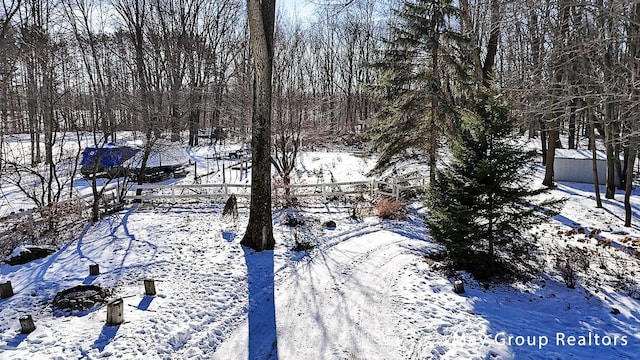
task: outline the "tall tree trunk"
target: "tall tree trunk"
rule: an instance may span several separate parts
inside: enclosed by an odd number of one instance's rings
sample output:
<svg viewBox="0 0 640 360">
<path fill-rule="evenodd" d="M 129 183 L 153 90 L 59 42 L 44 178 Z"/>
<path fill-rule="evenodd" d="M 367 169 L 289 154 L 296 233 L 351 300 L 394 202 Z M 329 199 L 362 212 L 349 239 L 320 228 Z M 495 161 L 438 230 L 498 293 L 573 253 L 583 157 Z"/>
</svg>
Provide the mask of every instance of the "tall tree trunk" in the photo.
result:
<svg viewBox="0 0 640 360">
<path fill-rule="evenodd" d="M 45 158 L 45 163 L 48 169 L 46 194 L 47 204 L 54 202 L 54 189 L 53 182 L 59 183 L 58 182 L 56 170 L 56 165 L 53 158 L 53 148 L 55 140 L 55 129 L 57 124 L 54 113 L 54 93 L 52 77 L 49 63 L 46 64 L 42 64 L 45 72 L 43 79 L 43 116 L 43 127 Z"/>
<path fill-rule="evenodd" d="M 272 250 L 276 244 L 273 237 L 271 199 L 271 112 L 273 55 L 274 51 L 273 46 L 275 11 L 275 0 L 248 0 L 247 4 L 251 51 L 253 56 L 254 74 L 252 130 L 252 180 L 249 221 L 241 244 L 257 251 Z"/>
<path fill-rule="evenodd" d="M 177 97 L 179 96 L 176 91 L 171 98 L 173 103 L 171 113 L 171 121 L 170 125 L 171 131 L 171 141 L 176 142 L 180 141 L 181 137 L 181 122 L 182 116 L 180 108 L 177 102 Z"/>
<path fill-rule="evenodd" d="M 568 128 L 569 132 L 568 143 L 568 149 L 575 149 L 577 148 L 576 144 L 577 140 L 576 133 L 576 102 L 573 98 L 570 105 L 570 111 Z"/>
<path fill-rule="evenodd" d="M 615 185 L 619 190 L 625 189 L 625 179 L 626 161 L 620 161 L 620 154 L 628 152 L 622 150 L 620 141 L 616 141 L 614 145 L 614 155 L 613 159 L 614 167 L 614 180 L 616 180 Z M 614 130 L 614 134 L 620 134 L 619 122 Z"/>
<path fill-rule="evenodd" d="M 545 166 L 547 165 L 547 130 L 546 132 L 544 121 L 540 120 L 540 133 L 541 147 L 542 161 L 542 165 Z"/>
<path fill-rule="evenodd" d="M 155 110 L 151 110 L 154 103 L 152 95 L 150 90 L 151 86 L 147 73 L 147 65 L 145 61 L 145 51 L 144 47 L 145 43 L 145 23 L 147 20 L 147 12 L 146 3 L 135 0 L 133 1 L 123 1 L 116 4 L 116 7 L 125 22 L 128 29 L 130 39 L 134 47 L 137 81 L 139 82 L 140 100 L 140 107 L 139 114 L 144 130 L 145 135 L 143 151 L 137 181 L 138 185 L 142 185 L 146 180 L 146 167 L 157 135 L 159 131 L 158 117 Z M 138 187 L 135 194 L 138 196 L 142 195 L 142 188 Z M 138 199 L 137 202 L 142 201 Z"/>
<path fill-rule="evenodd" d="M 473 65 L 479 84 L 485 87 L 490 87 L 494 79 L 494 70 L 498 47 L 500 40 L 500 28 L 502 15 L 499 0 L 491 0 L 491 8 L 489 38 L 487 44 L 484 62 L 480 59 L 482 50 L 479 45 L 480 41 L 477 37 L 477 33 L 473 22 L 473 18 L 471 14 L 472 9 L 468 0 L 461 0 L 460 5 L 462 18 L 463 34 L 472 37 L 476 44 L 471 54 Z"/>
<path fill-rule="evenodd" d="M 637 110 L 634 112 L 635 116 L 630 125 L 630 135 L 629 144 L 625 155 L 626 159 L 625 184 L 625 195 L 624 199 L 625 211 L 625 227 L 631 227 L 633 215 L 630 199 L 633 189 L 633 168 L 637 157 L 638 145 L 638 135 L 637 131 L 638 127 L 637 114 Z M 629 57 L 628 55 L 629 66 L 632 70 L 632 75 L 629 81 L 631 85 L 632 93 L 637 100 L 640 93 L 637 85 L 638 77 L 640 77 L 640 63 L 638 60 L 640 56 L 640 5 L 637 1 L 633 6 L 633 18 L 629 30 Z"/>
<path fill-rule="evenodd" d="M 566 55 L 563 51 L 565 46 L 567 46 L 565 39 L 568 38 L 570 5 L 567 0 L 561 0 L 559 4 L 561 15 L 559 28 L 555 35 L 554 44 L 558 53 L 556 62 L 553 68 L 553 82 L 551 90 L 552 108 L 550 125 L 548 131 L 548 147 L 546 155 L 545 176 L 543 181 L 543 185 L 548 186 L 553 186 L 554 176 L 554 170 L 555 150 L 559 143 L 560 121 L 563 109 L 561 101 L 564 75 L 566 71 Z"/>
<path fill-rule="evenodd" d="M 31 143 L 31 163 L 33 167 L 41 162 L 40 143 L 40 130 L 38 111 L 38 102 L 36 72 L 36 62 L 31 57 L 27 61 L 27 107 L 28 119 Z M 29 55 L 31 56 L 35 57 L 35 55 Z"/>
<path fill-rule="evenodd" d="M 437 164 L 438 132 L 438 126 L 436 122 L 438 118 L 438 109 L 439 103 L 437 94 L 432 94 L 430 127 L 431 127 L 429 135 L 430 135 L 428 153 L 429 159 L 428 157 L 430 180 L 431 183 L 435 183 L 437 170 L 436 169 Z M 435 40 L 432 46 L 433 76 L 434 83 L 439 84 L 440 81 L 439 76 L 439 40 Z"/>
<path fill-rule="evenodd" d="M 559 133 L 557 121 L 553 121 L 551 124 L 551 128 L 547 131 L 548 135 L 547 146 L 545 157 L 545 174 L 542 185 L 550 187 L 554 185 L 554 171 L 555 151 L 557 142 L 559 138 Z"/>
<path fill-rule="evenodd" d="M 595 125 L 593 121 L 596 120 L 591 115 L 592 111 L 593 111 L 589 105 L 588 110 L 589 114 L 586 116 L 589 122 L 590 136 L 590 146 L 592 153 L 592 164 L 594 187 L 594 191 L 596 199 L 596 208 L 602 208 L 602 204 L 600 191 L 599 184 L 599 178 L 597 162 L 597 151 L 595 141 Z"/>
<path fill-rule="evenodd" d="M 201 112 L 200 103 L 202 100 L 202 96 L 200 91 L 196 89 L 196 93 L 191 93 L 191 99 L 189 119 L 189 146 L 196 146 L 199 144 L 198 131 L 199 133 L 200 116 Z M 210 128 L 210 136 L 213 136 L 213 128 Z"/>
<path fill-rule="evenodd" d="M 608 199 L 613 199 L 615 196 L 615 165 L 616 157 L 614 149 L 613 140 L 613 134 L 612 127 L 610 123 L 605 123 L 605 135 L 606 157 L 606 190 L 605 197 Z M 609 118 L 609 109 L 612 104 L 606 104 L 607 110 L 607 118 Z"/>
<path fill-rule="evenodd" d="M 630 201 L 630 197 L 633 190 L 633 169 L 637 155 L 637 149 L 636 151 L 637 144 L 633 141 L 627 150 L 629 154 L 629 160 L 626 167 L 625 194 L 624 198 L 625 214 L 625 227 L 631 227 L 632 223 L 632 209 Z"/>
<path fill-rule="evenodd" d="M 491 0 L 491 23 L 490 36 L 488 41 L 485 59 L 482 71 L 482 82 L 485 87 L 489 87 L 494 79 L 494 67 L 500 35 L 500 25 L 501 19 L 500 4 L 500 0 Z"/>
</svg>

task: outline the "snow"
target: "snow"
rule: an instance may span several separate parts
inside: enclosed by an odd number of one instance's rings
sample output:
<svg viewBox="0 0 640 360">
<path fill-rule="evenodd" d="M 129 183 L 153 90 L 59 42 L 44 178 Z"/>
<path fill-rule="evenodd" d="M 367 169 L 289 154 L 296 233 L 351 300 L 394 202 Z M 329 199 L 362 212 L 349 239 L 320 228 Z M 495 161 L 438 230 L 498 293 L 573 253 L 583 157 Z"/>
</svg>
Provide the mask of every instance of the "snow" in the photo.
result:
<svg viewBox="0 0 640 360">
<path fill-rule="evenodd" d="M 26 253 L 30 253 L 31 251 L 29 246 L 19 246 L 14 249 L 9 257 L 11 258 L 15 257 L 19 257 L 21 254 Z"/>
<path fill-rule="evenodd" d="M 603 272 L 589 281 L 583 278 L 575 289 L 567 288 L 554 270 L 551 258 L 541 276 L 529 282 L 485 285 L 460 272 L 467 292 L 460 294 L 453 293 L 453 278 L 445 277 L 426 256 L 441 249 L 431 241 L 421 219 L 424 210 L 419 203 L 410 203 L 408 221 L 380 221 L 377 217 L 350 220 L 351 205 L 343 203 L 305 203 L 296 213 L 307 221 L 304 234 L 318 245 L 308 252 L 292 252 L 295 229 L 282 224 L 286 211 L 274 212 L 276 250 L 256 253 L 239 245 L 248 219 L 248 208 L 240 207 L 238 221 L 221 218 L 222 204 L 134 204 L 94 225 L 87 225 L 81 235 L 47 258 L 18 266 L 0 265 L 0 283 L 11 280 L 15 296 L 0 301 L 0 359 L 95 359 L 99 358 L 152 359 L 562 359 L 570 358 L 635 359 L 640 351 L 640 303 L 616 285 L 616 280 Z M 610 268 L 631 277 L 639 271 L 637 257 L 599 245 L 605 238 L 619 244 L 625 237 L 640 238 L 640 228 L 623 228 L 622 194 L 605 201 L 605 209 L 596 209 L 590 184 L 560 183 L 553 196 L 565 196 L 569 199 L 553 223 L 531 230 L 541 243 L 541 251 L 551 251 L 558 246 L 575 245 L 624 262 L 625 267 L 611 263 Z M 364 179 L 373 162 L 345 152 L 311 152 L 302 154 L 294 182 L 316 183 L 321 174 L 325 181 L 351 181 Z M 114 289 L 113 298 L 123 297 L 125 322 L 118 326 L 106 326 L 106 305 L 67 315 L 53 309 L 51 303 L 56 292 L 81 284 L 93 284 Z M 19 317 L 31 313 L 37 328 L 32 334 L 20 334 Z M 596 237 L 556 234 L 577 228 L 600 231 Z M 209 152 L 203 148 L 190 151 L 193 161 L 201 167 Z M 157 296 L 144 296 L 143 279 L 155 279 Z M 101 275 L 89 277 L 88 266 L 99 263 Z M 633 195 L 634 223 L 638 222 L 638 193 Z M 332 231 L 320 225 L 331 219 L 338 225 Z M 212 174 L 208 180 L 215 182 L 220 174 Z"/>
<path fill-rule="evenodd" d="M 153 146 L 147 162 L 147 167 L 152 168 L 164 166 L 175 167 L 184 165 L 188 163 L 190 159 L 189 154 L 181 147 L 179 143 L 174 143 L 162 140 L 157 140 Z M 141 163 L 142 163 L 143 151 L 138 151 L 131 159 L 126 162 L 132 168 L 139 168 Z"/>
<path fill-rule="evenodd" d="M 585 149 L 556 149 L 555 154 L 556 158 L 566 159 L 585 160 L 591 160 L 593 157 L 592 151 Z M 606 152 L 600 150 L 596 152 L 596 160 L 606 160 Z"/>
</svg>

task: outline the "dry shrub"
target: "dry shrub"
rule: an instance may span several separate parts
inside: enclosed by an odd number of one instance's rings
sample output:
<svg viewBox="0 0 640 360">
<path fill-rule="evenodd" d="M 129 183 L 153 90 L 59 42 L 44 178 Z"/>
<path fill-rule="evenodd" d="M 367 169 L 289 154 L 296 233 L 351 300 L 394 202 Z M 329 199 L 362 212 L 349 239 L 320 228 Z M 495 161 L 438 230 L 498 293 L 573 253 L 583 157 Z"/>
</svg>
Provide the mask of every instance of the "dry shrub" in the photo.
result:
<svg viewBox="0 0 640 360">
<path fill-rule="evenodd" d="M 389 220 L 405 220 L 407 211 L 406 204 L 402 203 L 402 202 L 386 198 L 384 198 L 378 201 L 377 206 L 378 217 L 382 219 Z"/>
<path fill-rule="evenodd" d="M 0 225 L 0 233 L 4 234 L 0 241 L 0 261 L 11 253 L 16 247 L 24 245 L 47 246 L 58 246 L 76 238 L 86 223 L 88 212 L 86 205 L 77 199 L 72 199 L 54 203 L 43 207 L 29 210 L 8 216 L 2 219 Z"/>
<path fill-rule="evenodd" d="M 299 231 L 294 231 L 293 233 L 295 244 L 292 250 L 297 252 L 302 251 L 308 251 L 316 247 L 316 245 L 312 238 Z"/>
<path fill-rule="evenodd" d="M 586 273 L 590 266 L 591 254 L 585 249 L 572 246 L 568 246 L 556 256 L 556 267 L 563 279 L 567 287 L 573 289 L 576 285 L 580 275 Z"/>
<path fill-rule="evenodd" d="M 356 213 L 359 218 L 361 218 L 377 216 L 377 210 L 375 204 L 371 203 L 365 203 L 358 208 Z"/>
</svg>

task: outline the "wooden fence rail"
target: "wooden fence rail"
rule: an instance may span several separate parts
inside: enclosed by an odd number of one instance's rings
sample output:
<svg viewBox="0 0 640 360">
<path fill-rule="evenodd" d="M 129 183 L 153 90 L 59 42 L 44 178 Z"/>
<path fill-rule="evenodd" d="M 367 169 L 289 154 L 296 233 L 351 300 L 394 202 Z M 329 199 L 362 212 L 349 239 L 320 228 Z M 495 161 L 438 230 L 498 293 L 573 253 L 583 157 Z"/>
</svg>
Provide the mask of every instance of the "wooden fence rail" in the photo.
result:
<svg viewBox="0 0 640 360">
<path fill-rule="evenodd" d="M 141 201 L 188 200 L 226 199 L 229 195 L 233 194 L 241 198 L 250 198 L 251 186 L 247 184 L 145 184 L 141 185 L 116 182 L 110 182 L 103 187 L 101 197 L 103 210 L 107 212 L 111 209 L 118 209 L 122 207 L 122 200 L 129 201 L 137 200 Z M 288 186 L 288 196 L 297 198 L 318 197 L 326 198 L 332 196 L 351 195 L 386 196 L 399 200 L 403 191 L 415 189 L 425 190 L 428 183 L 427 179 L 422 177 L 416 177 L 400 180 L 394 179 L 308 184 L 293 184 Z M 84 189 L 75 196 L 88 208 L 93 200 L 93 194 L 90 189 Z M 9 215 L 5 218 L 14 220 L 29 215 L 38 213 L 38 209 L 31 209 Z M 272 191 L 275 197 L 287 197 L 287 189 L 280 184 L 274 184 Z M 119 198 L 124 186 L 128 190 L 124 191 L 124 199 Z M 141 195 L 136 195 L 137 189 L 141 189 Z"/>
<path fill-rule="evenodd" d="M 309 184 L 293 184 L 286 187 L 280 184 L 273 185 L 273 189 L 275 196 L 284 196 L 288 191 L 288 196 L 295 197 L 321 197 L 358 194 L 379 195 L 388 196 L 399 200 L 400 196 L 403 191 L 414 189 L 426 189 L 427 182 L 425 178 L 402 179 L 376 180 L 341 182 Z M 233 194 L 239 197 L 250 197 L 251 185 L 247 184 L 148 184 L 140 185 L 134 184 L 129 188 L 125 200 L 136 200 L 145 201 L 167 199 L 204 199 L 223 198 Z M 137 189 L 141 189 L 141 195 L 136 195 Z"/>
</svg>

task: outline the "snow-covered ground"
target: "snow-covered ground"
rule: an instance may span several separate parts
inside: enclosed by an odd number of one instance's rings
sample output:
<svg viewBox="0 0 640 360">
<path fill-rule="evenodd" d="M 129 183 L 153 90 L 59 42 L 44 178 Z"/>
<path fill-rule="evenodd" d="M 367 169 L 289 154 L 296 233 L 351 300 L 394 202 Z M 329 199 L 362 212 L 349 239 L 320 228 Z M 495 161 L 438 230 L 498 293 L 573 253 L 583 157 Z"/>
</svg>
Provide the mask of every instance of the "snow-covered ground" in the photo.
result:
<svg viewBox="0 0 640 360">
<path fill-rule="evenodd" d="M 569 197 L 562 211 L 550 224 L 532 230 L 540 240 L 541 252 L 551 254 L 541 276 L 529 282 L 487 286 L 464 275 L 466 292 L 460 295 L 453 292 L 453 278 L 444 277 L 425 256 L 440 249 L 431 241 L 421 220 L 422 204 L 411 202 L 408 221 L 383 221 L 368 215 L 357 221 L 350 218 L 352 206 L 342 203 L 307 202 L 296 213 L 306 224 L 295 229 L 285 225 L 286 211 L 275 212 L 276 250 L 257 253 L 240 246 L 249 211 L 241 206 L 238 221 L 221 218 L 222 204 L 145 204 L 128 206 L 122 211 L 84 229 L 81 235 L 49 257 L 19 266 L 0 265 L 0 283 L 11 281 L 16 295 L 0 301 L 0 359 L 78 359 L 82 358 L 167 359 L 556 359 L 636 359 L 640 351 L 640 303 L 630 295 L 632 283 L 623 291 L 617 278 L 631 279 L 640 272 L 637 258 L 602 243 L 640 239 L 639 227 L 623 228 L 622 194 L 605 202 L 605 209 L 596 209 L 589 185 L 562 183 L 553 195 Z M 372 164 L 367 159 L 340 152 L 303 153 L 296 182 L 316 183 L 321 173 L 326 181 L 362 180 Z M 58 291 L 82 284 L 93 284 L 113 289 L 113 298 L 124 298 L 124 323 L 118 326 L 106 326 L 106 305 L 68 314 L 53 310 L 52 301 Z M 594 262 L 581 274 L 576 289 L 568 289 L 554 268 L 553 251 L 568 244 L 589 251 Z M 31 313 L 37 328 L 30 335 L 20 334 L 19 316 Z M 195 149 L 190 154 L 200 168 L 214 164 L 205 149 Z M 294 238 L 304 237 L 317 245 L 308 252 L 293 252 Z M 143 279 L 156 279 L 157 296 L 144 296 Z M 640 194 L 633 195 L 634 221 L 639 222 Z M 90 264 L 100 264 L 101 275 L 89 276 Z M 336 229 L 323 226 L 328 219 L 336 222 Z M 211 175 L 211 183 L 219 180 L 220 173 Z"/>
</svg>

